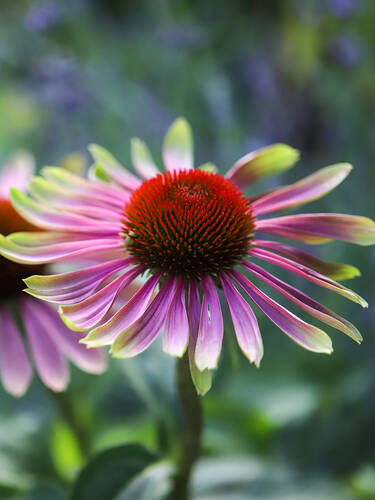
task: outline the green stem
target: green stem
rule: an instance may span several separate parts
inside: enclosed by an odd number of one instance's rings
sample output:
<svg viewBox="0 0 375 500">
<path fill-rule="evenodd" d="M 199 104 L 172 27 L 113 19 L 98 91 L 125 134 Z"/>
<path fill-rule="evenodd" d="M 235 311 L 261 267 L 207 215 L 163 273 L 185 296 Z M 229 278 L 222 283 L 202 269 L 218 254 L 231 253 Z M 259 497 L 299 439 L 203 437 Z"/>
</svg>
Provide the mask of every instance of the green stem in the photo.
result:
<svg viewBox="0 0 375 500">
<path fill-rule="evenodd" d="M 193 384 L 191 377 L 188 356 L 186 355 L 177 361 L 176 374 L 176 378 L 177 390 L 180 402 L 182 419 L 181 424 L 181 432 L 180 447 L 177 465 L 177 471 L 174 482 L 173 497 L 174 500 L 189 500 L 189 487 L 191 472 L 194 464 L 199 455 L 203 423 L 203 414 L 200 399 Z"/>
<path fill-rule="evenodd" d="M 74 434 L 81 451 L 82 456 L 87 456 L 89 452 L 89 440 L 85 426 L 81 419 L 74 409 L 72 402 L 69 397 L 68 393 L 64 392 L 58 393 L 51 391 L 49 391 L 55 401 L 62 416 L 71 429 Z"/>
</svg>

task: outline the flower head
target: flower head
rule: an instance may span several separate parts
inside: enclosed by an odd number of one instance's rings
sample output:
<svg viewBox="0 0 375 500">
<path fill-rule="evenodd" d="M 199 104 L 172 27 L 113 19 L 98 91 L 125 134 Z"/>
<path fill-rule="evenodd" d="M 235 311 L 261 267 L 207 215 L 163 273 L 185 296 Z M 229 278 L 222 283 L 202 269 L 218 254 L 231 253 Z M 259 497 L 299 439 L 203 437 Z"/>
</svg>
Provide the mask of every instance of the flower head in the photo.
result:
<svg viewBox="0 0 375 500">
<path fill-rule="evenodd" d="M 32 363 L 34 363 L 37 371 L 44 384 L 53 390 L 58 391 L 65 389 L 69 381 L 69 373 L 66 361 L 66 357 L 83 370 L 94 373 L 101 373 L 106 367 L 106 357 L 97 349 L 88 352 L 78 341 L 85 335 L 80 334 L 75 339 L 61 320 L 54 307 L 22 294 L 23 279 L 33 273 L 42 274 L 48 272 L 47 266 L 41 263 L 29 265 L 25 263 L 14 263 L 0 256 L 1 279 L 0 290 L 0 375 L 4 388 L 14 396 L 21 396 L 28 388 L 32 375 Z M 25 220 L 13 207 L 9 199 L 9 189 L 14 186 L 24 192 L 34 170 L 34 163 L 32 157 L 24 152 L 11 157 L 0 173 L 0 232 L 6 236 L 14 232 L 26 231 L 37 235 L 40 229 Z"/>
<path fill-rule="evenodd" d="M 106 150 L 98 146 L 91 146 L 96 180 L 85 180 L 56 168 L 44 168 L 42 177 L 35 177 L 29 185 L 30 197 L 17 190 L 12 191 L 13 205 L 23 218 L 49 231 L 44 233 L 17 233 L 1 239 L 1 253 L 16 262 L 42 264 L 74 258 L 85 259 L 87 264 L 77 271 L 49 276 L 33 276 L 25 280 L 30 294 L 45 301 L 59 304 L 62 317 L 70 329 L 90 331 L 82 341 L 89 346 L 111 345 L 113 356 L 128 358 L 141 353 L 164 331 L 163 351 L 179 357 L 188 349 L 192 377 L 199 393 L 205 393 L 211 385 L 211 370 L 217 366 L 223 335 L 222 308 L 218 292 L 220 288 L 228 306 L 239 346 L 251 362 L 259 366 L 263 353 L 262 338 L 250 303 L 254 304 L 277 326 L 298 344 L 314 352 L 332 353 L 331 340 L 325 332 L 301 319 L 271 298 L 254 284 L 254 279 L 265 283 L 309 314 L 360 342 L 362 337 L 353 325 L 316 301 L 264 269 L 262 263 L 270 263 L 366 306 L 366 301 L 337 281 L 357 276 L 360 272 L 352 266 L 323 261 L 285 242 L 260 239 L 259 232 L 281 236 L 311 244 L 321 243 L 335 239 L 366 245 L 375 243 L 375 223 L 368 218 L 338 214 L 303 214 L 263 218 L 269 214 L 301 205 L 325 195 L 345 179 L 352 168 L 347 163 L 327 167 L 291 185 L 249 198 L 243 193 L 247 187 L 259 179 L 289 169 L 298 159 L 298 153 L 289 146 L 278 144 L 250 153 L 242 158 L 222 177 L 211 164 L 194 169 L 191 129 L 184 119 L 178 119 L 168 131 L 163 148 L 164 171 L 159 170 L 144 143 L 138 139 L 132 140 L 132 159 L 139 178 L 128 171 Z M 124 298 L 137 277 L 143 275 L 146 282 Z"/>
</svg>

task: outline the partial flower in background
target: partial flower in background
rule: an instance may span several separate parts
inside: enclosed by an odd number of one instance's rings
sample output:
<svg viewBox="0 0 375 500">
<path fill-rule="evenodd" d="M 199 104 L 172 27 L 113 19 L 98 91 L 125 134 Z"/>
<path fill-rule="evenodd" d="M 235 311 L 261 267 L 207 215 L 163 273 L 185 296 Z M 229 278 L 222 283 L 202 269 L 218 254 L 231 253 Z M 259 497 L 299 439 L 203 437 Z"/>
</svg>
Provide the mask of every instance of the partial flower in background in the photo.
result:
<svg viewBox="0 0 375 500">
<path fill-rule="evenodd" d="M 54 307 L 39 301 L 23 293 L 23 279 L 34 272 L 41 273 L 47 272 L 47 268 L 42 265 L 29 266 L 21 263 L 14 263 L 1 257 L 0 262 L 1 275 L 0 298 L 0 375 L 3 387 L 14 396 L 22 396 L 30 384 L 34 365 L 41 379 L 46 386 L 55 391 L 63 391 L 69 383 L 69 372 L 67 360 L 71 361 L 83 370 L 92 373 L 102 373 L 107 365 L 105 354 L 98 349 L 90 350 L 78 342 L 84 334 L 75 335 L 64 325 Z M 17 231 L 41 231 L 25 220 L 14 210 L 9 199 L 9 188 L 18 188 L 21 192 L 25 191 L 34 171 L 34 160 L 28 153 L 19 153 L 10 158 L 0 172 L 0 232 L 5 235 Z"/>
<path fill-rule="evenodd" d="M 19 190 L 12 190 L 12 204 L 23 218 L 49 231 L 45 233 L 17 233 L 1 238 L 2 255 L 17 262 L 39 265 L 79 257 L 93 260 L 94 264 L 73 272 L 50 276 L 33 276 L 26 281 L 30 294 L 45 301 L 59 304 L 62 317 L 70 328 L 90 332 L 83 341 L 90 347 L 110 345 L 113 356 L 127 358 L 142 353 L 164 329 L 163 347 L 165 352 L 180 357 L 188 350 L 192 377 L 199 393 L 204 394 L 211 387 L 211 370 L 217 366 L 223 340 L 223 321 L 218 289 L 222 290 L 231 315 L 238 344 L 250 361 L 259 366 L 263 353 L 263 344 L 257 321 L 248 300 L 255 304 L 278 327 L 299 345 L 311 351 L 328 354 L 332 352 L 332 342 L 325 332 L 301 319 L 265 294 L 253 281 L 258 278 L 306 312 L 360 342 L 363 338 L 352 324 L 263 268 L 258 261 L 269 263 L 342 295 L 366 308 L 366 302 L 357 294 L 336 281 L 359 276 L 359 271 L 352 266 L 323 261 L 286 243 L 260 239 L 259 232 L 285 237 L 309 244 L 317 244 L 336 239 L 363 245 L 375 244 L 375 222 L 363 217 L 320 213 L 264 218 L 264 215 L 299 206 L 325 195 L 345 179 L 352 167 L 346 163 L 324 168 L 292 185 L 248 198 L 242 192 L 257 180 L 290 168 L 299 158 L 297 151 L 285 145 L 277 144 L 245 155 L 222 177 L 210 163 L 194 169 L 191 130 L 185 119 L 178 119 L 170 128 L 164 141 L 163 158 L 166 171 L 159 171 L 144 143 L 138 139 L 132 140 L 132 159 L 139 178 L 124 169 L 110 153 L 98 146 L 89 147 L 95 161 L 94 170 L 97 180 L 86 181 L 61 169 L 48 167 L 29 184 L 30 198 Z M 139 275 L 148 277 L 145 283 L 123 306 L 119 302 L 120 296 Z"/>
</svg>

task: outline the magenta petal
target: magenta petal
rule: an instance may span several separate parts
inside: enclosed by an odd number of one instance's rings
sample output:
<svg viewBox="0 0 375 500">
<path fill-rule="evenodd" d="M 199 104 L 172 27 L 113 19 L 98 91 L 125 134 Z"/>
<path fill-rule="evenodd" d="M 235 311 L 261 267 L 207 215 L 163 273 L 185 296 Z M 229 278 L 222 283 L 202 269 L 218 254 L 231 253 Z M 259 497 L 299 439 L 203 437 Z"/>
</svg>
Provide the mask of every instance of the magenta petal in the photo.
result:
<svg viewBox="0 0 375 500">
<path fill-rule="evenodd" d="M 189 329 L 189 340 L 188 349 L 190 369 L 192 379 L 198 393 L 198 394 L 203 395 L 207 393 L 211 387 L 212 383 L 212 372 L 206 369 L 201 372 L 195 362 L 195 352 L 198 335 L 201 312 L 201 305 L 199 293 L 199 288 L 197 283 L 194 279 L 190 279 L 189 286 L 188 311 Z"/>
<path fill-rule="evenodd" d="M 263 269 L 259 266 L 251 262 L 244 263 L 244 267 L 249 270 L 258 277 L 291 301 L 313 316 L 325 323 L 343 332 L 359 343 L 362 341 L 362 337 L 356 327 L 346 320 L 322 305 L 292 286 L 274 276 Z"/>
<path fill-rule="evenodd" d="M 263 293 L 244 276 L 240 273 L 236 271 L 231 271 L 230 274 L 245 291 L 258 307 L 268 316 L 270 320 L 299 345 L 311 351 L 316 352 L 330 354 L 332 351 L 332 344 L 330 339 L 327 334 L 318 328 L 305 322 Z"/>
<path fill-rule="evenodd" d="M 0 314 L 0 370 L 1 378 L 4 388 L 11 394 L 18 397 L 23 395 L 27 389 L 30 383 L 32 375 L 32 370 L 30 362 L 27 355 L 23 341 L 10 312 L 6 307 L 2 307 Z"/>
<path fill-rule="evenodd" d="M 231 315 L 238 343 L 241 349 L 251 362 L 254 362 L 258 367 L 263 355 L 263 344 L 257 320 L 250 306 L 233 285 L 231 281 L 224 273 L 220 273 L 220 279 Z"/>
<path fill-rule="evenodd" d="M 359 304 L 363 307 L 367 307 L 368 305 L 366 301 L 353 291 L 345 287 L 341 284 L 311 269 L 296 262 L 294 262 L 286 258 L 275 254 L 269 251 L 256 248 L 252 248 L 250 254 L 287 270 L 302 277 L 307 280 L 312 282 L 318 285 L 332 290 Z"/>
<path fill-rule="evenodd" d="M 93 347 L 108 345 L 112 343 L 120 333 L 126 330 L 142 316 L 146 309 L 153 294 L 155 288 L 161 277 L 162 273 L 158 272 L 152 276 L 134 296 L 117 312 L 105 323 L 94 329 L 85 337 L 84 341 L 88 346 Z"/>
<path fill-rule="evenodd" d="M 174 277 L 169 277 L 159 292 L 150 304 L 144 313 L 135 324 L 120 334 L 115 341 L 112 347 L 112 352 L 115 357 L 129 358 L 139 354 L 149 347 L 156 338 L 162 329 L 166 319 L 167 314 L 177 287 L 177 279 Z"/>
<path fill-rule="evenodd" d="M 207 369 L 212 369 L 216 368 L 221 349 L 223 334 L 223 322 L 220 301 L 213 281 L 209 276 L 204 276 L 201 281 L 203 292 L 203 298 L 199 328 L 195 354 L 195 361 L 200 371 Z"/>
<path fill-rule="evenodd" d="M 86 299 L 71 305 L 64 306 L 60 309 L 62 316 L 68 327 L 74 330 L 87 330 L 92 328 L 101 321 L 111 306 L 119 292 L 135 279 L 143 270 L 141 266 L 134 266 L 124 274 L 116 278 L 98 291 L 92 294 Z"/>
<path fill-rule="evenodd" d="M 34 303 L 30 299 L 23 302 L 22 307 L 23 319 L 32 354 L 38 374 L 45 385 L 56 392 L 62 391 L 67 387 L 69 380 L 69 373 L 67 364 L 60 350 L 51 338 L 45 325 L 42 321 L 38 314 Z"/>
<path fill-rule="evenodd" d="M 182 357 L 187 347 L 189 336 L 189 327 L 185 303 L 185 291 L 186 283 L 184 278 L 180 278 L 179 282 L 178 282 L 175 295 L 172 300 L 166 319 L 164 331 L 163 346 L 163 350 L 170 355 L 175 356 Z"/>
<path fill-rule="evenodd" d="M 320 259 L 315 256 L 301 250 L 290 245 L 276 241 L 270 241 L 255 239 L 254 244 L 257 248 L 268 249 L 276 252 L 292 260 L 293 261 L 308 267 L 334 280 L 338 280 L 339 281 L 352 278 L 360 275 L 360 271 L 355 267 L 350 265 L 325 261 Z"/>
<path fill-rule="evenodd" d="M 61 320 L 57 312 L 50 306 L 39 302 L 32 305 L 36 310 L 39 317 L 48 331 L 49 335 L 64 354 L 68 358 L 77 366 L 84 371 L 95 374 L 99 374 L 105 371 L 107 367 L 107 357 L 101 349 L 89 349 L 79 342 L 85 335 L 80 333 L 77 334 L 68 329 Z"/>
<path fill-rule="evenodd" d="M 316 214 L 302 214 L 261 220 L 257 220 L 256 225 L 257 230 L 291 238 L 307 243 L 314 244 L 323 243 L 333 239 L 346 241 L 360 245 L 371 245 L 375 243 L 375 222 L 365 217 L 345 215 L 343 214 L 329 214 L 320 213 Z"/>
<path fill-rule="evenodd" d="M 309 176 L 291 185 L 274 191 L 253 202 L 252 207 L 256 216 L 297 206 L 319 198 L 323 196 L 333 189 L 344 180 L 352 169 L 351 165 L 347 164 L 338 164 L 321 169 Z"/>
</svg>

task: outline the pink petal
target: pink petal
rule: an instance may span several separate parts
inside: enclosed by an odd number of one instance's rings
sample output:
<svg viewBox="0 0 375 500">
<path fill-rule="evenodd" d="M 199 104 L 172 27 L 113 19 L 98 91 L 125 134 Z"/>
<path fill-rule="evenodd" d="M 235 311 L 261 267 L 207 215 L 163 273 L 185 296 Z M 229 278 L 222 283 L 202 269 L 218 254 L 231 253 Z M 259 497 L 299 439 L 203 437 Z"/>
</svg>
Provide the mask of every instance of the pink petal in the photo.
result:
<svg viewBox="0 0 375 500">
<path fill-rule="evenodd" d="M 319 170 L 313 174 L 291 185 L 274 191 L 253 202 L 252 206 L 255 215 L 259 215 L 297 206 L 319 198 L 323 196 L 333 189 L 345 179 L 352 169 L 352 165 L 344 163 L 327 167 Z"/>
<path fill-rule="evenodd" d="M 189 329 L 189 342 L 188 349 L 190 369 L 193 382 L 199 395 L 203 395 L 207 393 L 211 387 L 212 383 L 212 372 L 206 369 L 201 372 L 195 362 L 195 352 L 198 335 L 201 312 L 201 307 L 198 284 L 194 279 L 190 279 L 189 286 L 188 311 Z"/>
<path fill-rule="evenodd" d="M 348 241 L 360 245 L 371 245 L 375 243 L 375 222 L 368 218 L 364 217 L 339 214 L 328 214 L 320 213 L 318 214 L 303 214 L 274 218 L 263 220 L 257 220 L 256 225 L 257 230 L 291 238 L 307 243 L 314 244 L 324 243 L 332 239 Z"/>
<path fill-rule="evenodd" d="M 150 304 L 143 315 L 128 329 L 124 331 L 116 338 L 111 351 L 115 357 L 127 358 L 136 356 L 148 348 L 156 338 L 162 329 L 166 319 L 167 313 L 176 290 L 177 282 L 176 278 L 170 276 L 164 284 L 159 292 Z"/>
<path fill-rule="evenodd" d="M 97 164 L 102 167 L 109 177 L 122 186 L 131 191 L 135 190 L 140 186 L 141 182 L 140 180 L 129 172 L 116 160 L 112 154 L 102 147 L 94 144 L 89 146 L 89 150 Z"/>
<path fill-rule="evenodd" d="M 27 190 L 28 184 L 35 169 L 35 163 L 33 157 L 27 153 L 18 153 L 9 158 L 8 160 L 2 168 L 0 175 L 0 198 L 9 199 L 9 193 L 11 188 L 16 188 L 24 192 Z"/>
<path fill-rule="evenodd" d="M 130 270 L 118 277 L 96 292 L 92 294 L 86 299 L 71 305 L 64 306 L 60 308 L 61 314 L 68 327 L 73 330 L 87 330 L 92 328 L 100 322 L 108 311 L 119 292 L 124 288 L 143 271 L 142 266 L 133 266 Z"/>
<path fill-rule="evenodd" d="M 99 235 L 107 235 L 117 236 L 121 231 L 121 224 L 118 220 L 110 221 L 95 219 L 73 213 L 69 213 L 52 208 L 47 205 L 35 201 L 28 197 L 20 191 L 12 188 L 10 196 L 13 206 L 22 217 L 35 226 L 45 229 L 76 232 L 87 233 L 95 233 Z"/>
<path fill-rule="evenodd" d="M 10 311 L 6 307 L 2 307 L 0 315 L 0 370 L 1 378 L 4 388 L 11 394 L 18 397 L 23 395 L 29 386 L 32 376 L 32 370 L 29 359 L 27 355 L 23 341 Z"/>
<path fill-rule="evenodd" d="M 175 356 L 182 357 L 188 345 L 189 333 L 189 327 L 185 303 L 185 293 L 186 283 L 184 278 L 180 278 L 177 285 L 175 295 L 172 300 L 166 319 L 164 331 L 163 344 L 163 350 L 170 355 Z"/>
<path fill-rule="evenodd" d="M 168 171 L 190 170 L 194 167 L 193 162 L 193 142 L 191 128 L 187 121 L 183 118 L 178 118 L 170 127 L 165 137 L 163 148 L 163 158 L 165 166 Z"/>
<path fill-rule="evenodd" d="M 128 192 L 117 186 L 108 183 L 95 180 L 95 182 L 86 180 L 85 179 L 70 172 L 65 169 L 57 167 L 46 167 L 42 169 L 42 173 L 45 178 L 56 186 L 64 188 L 68 192 L 73 194 L 82 196 L 82 199 L 93 198 L 97 199 L 101 203 L 107 205 L 115 206 L 122 209 L 128 196 Z"/>
<path fill-rule="evenodd" d="M 84 371 L 95 374 L 99 374 L 105 371 L 107 367 L 107 358 L 103 351 L 99 349 L 89 349 L 79 342 L 85 335 L 80 333 L 78 334 L 74 333 L 65 326 L 58 314 L 51 306 L 37 302 L 33 306 L 46 329 L 50 337 L 62 352 L 77 366 Z"/>
<path fill-rule="evenodd" d="M 93 347 L 108 345 L 112 343 L 120 333 L 125 331 L 143 315 L 153 294 L 155 288 L 161 277 L 162 273 L 158 272 L 149 278 L 149 279 L 137 293 L 116 313 L 104 324 L 94 329 L 85 337 L 84 341 L 88 346 Z"/>
<path fill-rule="evenodd" d="M 69 382 L 69 373 L 67 364 L 59 348 L 51 338 L 46 327 L 38 313 L 38 309 L 33 300 L 24 300 L 22 306 L 23 320 L 26 332 L 30 345 L 32 354 L 38 374 L 45 385 L 56 392 L 63 391 L 67 386 Z"/>
<path fill-rule="evenodd" d="M 231 315 L 238 343 L 241 349 L 251 362 L 254 362 L 258 367 L 263 356 L 263 344 L 257 320 L 250 306 L 233 285 L 231 281 L 224 272 L 219 276 Z"/>
<path fill-rule="evenodd" d="M 254 248 L 250 251 L 252 255 L 272 263 L 304 278 L 318 285 L 332 290 L 359 304 L 363 307 L 368 307 L 368 303 L 357 294 L 351 290 L 325 276 L 318 273 L 312 269 L 275 254 L 267 250 Z"/>
<path fill-rule="evenodd" d="M 360 271 L 355 267 L 350 265 L 324 261 L 308 253 L 287 244 L 276 241 L 270 241 L 255 239 L 254 244 L 257 248 L 270 249 L 288 258 L 293 261 L 308 267 L 332 279 L 339 281 L 352 278 L 361 275 Z"/>
<path fill-rule="evenodd" d="M 227 173 L 225 177 L 230 180 L 240 188 L 244 188 L 262 178 L 280 173 L 292 167 L 299 160 L 299 152 L 289 146 L 282 144 L 275 144 L 250 153 L 239 159 L 231 169 Z"/>
<path fill-rule="evenodd" d="M 359 343 L 362 341 L 362 337 L 356 327 L 346 320 L 322 305 L 300 291 L 269 273 L 254 263 L 246 262 L 243 266 L 291 301 L 313 316 L 325 323 L 343 332 Z"/>
<path fill-rule="evenodd" d="M 123 241 L 117 236 L 114 238 L 99 237 L 96 235 L 84 235 L 68 233 L 40 232 L 42 233 L 31 232 L 29 233 L 14 233 L 6 237 L 0 235 L 0 253 L 5 257 L 16 262 L 28 264 L 33 264 L 48 263 L 70 259 L 93 257 L 101 252 L 112 252 L 123 247 Z"/>
<path fill-rule="evenodd" d="M 203 292 L 203 298 L 200 321 L 197 341 L 196 345 L 195 358 L 196 363 L 200 371 L 207 369 L 212 369 L 216 368 L 221 349 L 223 334 L 223 321 L 220 302 L 213 280 L 206 275 L 201 281 Z"/>
<path fill-rule="evenodd" d="M 274 301 L 262 292 L 240 273 L 236 271 L 231 271 L 230 274 L 245 291 L 254 302 L 272 322 L 298 344 L 306 349 L 315 352 L 330 354 L 332 351 L 332 344 L 330 339 L 327 334 L 318 328 L 303 321 L 285 308 Z"/>
</svg>

